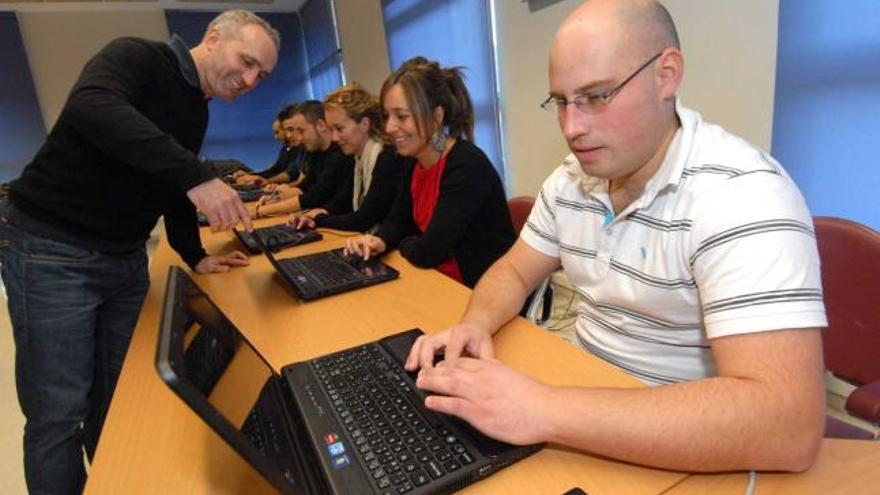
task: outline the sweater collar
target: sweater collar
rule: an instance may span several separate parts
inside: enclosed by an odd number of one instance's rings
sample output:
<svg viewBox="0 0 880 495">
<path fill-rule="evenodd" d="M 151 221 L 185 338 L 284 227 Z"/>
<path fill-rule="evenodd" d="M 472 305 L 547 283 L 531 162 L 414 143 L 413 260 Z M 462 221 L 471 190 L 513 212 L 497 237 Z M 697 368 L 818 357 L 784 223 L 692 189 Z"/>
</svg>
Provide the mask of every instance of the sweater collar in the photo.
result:
<svg viewBox="0 0 880 495">
<path fill-rule="evenodd" d="M 194 61 L 188 47 L 183 39 L 179 36 L 174 34 L 168 44 L 178 61 L 181 74 L 188 84 L 196 89 L 200 89 L 200 82 L 198 72 Z"/>
</svg>

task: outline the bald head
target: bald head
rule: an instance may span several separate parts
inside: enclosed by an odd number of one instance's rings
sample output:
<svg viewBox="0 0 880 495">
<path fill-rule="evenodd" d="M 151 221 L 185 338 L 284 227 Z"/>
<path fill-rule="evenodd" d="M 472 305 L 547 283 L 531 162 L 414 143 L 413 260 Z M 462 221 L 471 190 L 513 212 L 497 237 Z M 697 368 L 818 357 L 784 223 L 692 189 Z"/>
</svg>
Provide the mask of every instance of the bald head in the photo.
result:
<svg viewBox="0 0 880 495">
<path fill-rule="evenodd" d="M 642 170 L 647 174 L 662 161 L 662 156 L 678 124 L 675 112 L 676 91 L 682 79 L 684 66 L 674 25 L 666 9 L 654 0 L 589 0 L 580 5 L 561 25 L 553 41 L 549 63 L 549 102 L 553 100 L 563 135 L 585 171 L 591 175 L 618 180 Z"/>
<path fill-rule="evenodd" d="M 673 20 L 665 7 L 655 0 L 588 0 L 571 13 L 560 27 L 554 40 L 554 46 L 562 42 L 570 42 L 573 35 L 587 36 L 591 38 L 599 38 L 616 43 L 625 43 L 628 52 L 638 52 L 637 58 L 649 53 L 656 53 L 667 47 L 680 48 L 679 38 Z"/>
</svg>

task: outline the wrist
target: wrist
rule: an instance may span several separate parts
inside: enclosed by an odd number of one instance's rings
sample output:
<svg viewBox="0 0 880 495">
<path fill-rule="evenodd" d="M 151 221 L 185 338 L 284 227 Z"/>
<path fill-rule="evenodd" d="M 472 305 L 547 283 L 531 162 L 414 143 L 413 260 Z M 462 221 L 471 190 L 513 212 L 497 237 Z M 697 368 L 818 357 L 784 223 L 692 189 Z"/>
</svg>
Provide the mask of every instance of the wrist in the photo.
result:
<svg viewBox="0 0 880 495">
<path fill-rule="evenodd" d="M 491 325 L 471 315 L 465 314 L 459 323 L 468 327 L 483 334 L 491 340 L 497 328 L 493 329 Z"/>
<path fill-rule="evenodd" d="M 570 433 L 566 433 L 564 412 L 571 410 L 575 398 L 570 395 L 574 388 L 554 386 L 538 383 L 539 388 L 534 403 L 538 408 L 535 419 L 535 425 L 538 441 L 563 445 L 572 445 L 574 441 Z"/>
<path fill-rule="evenodd" d="M 556 443 L 560 444 L 564 443 L 563 436 L 552 414 L 560 407 L 567 411 L 568 406 L 563 397 L 563 388 L 537 383 L 537 397 L 532 402 L 538 408 L 534 413 L 535 416 L 531 422 L 536 431 L 534 433 L 536 442 Z"/>
</svg>

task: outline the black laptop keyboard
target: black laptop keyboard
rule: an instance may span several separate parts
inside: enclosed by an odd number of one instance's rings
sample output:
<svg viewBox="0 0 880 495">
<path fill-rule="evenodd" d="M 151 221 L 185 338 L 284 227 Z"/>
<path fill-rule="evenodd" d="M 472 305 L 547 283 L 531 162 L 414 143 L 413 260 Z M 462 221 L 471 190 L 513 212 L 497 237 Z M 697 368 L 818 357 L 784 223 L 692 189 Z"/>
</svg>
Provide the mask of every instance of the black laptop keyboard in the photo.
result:
<svg viewBox="0 0 880 495">
<path fill-rule="evenodd" d="M 259 450 L 268 456 L 271 451 L 267 448 L 273 441 L 280 443 L 280 437 L 271 422 L 262 416 L 260 406 L 256 405 L 251 410 L 241 428 L 241 430 Z"/>
<path fill-rule="evenodd" d="M 298 230 L 291 226 L 287 225 L 278 225 L 274 226 L 257 228 L 251 233 L 240 231 L 236 231 L 237 236 L 245 246 L 249 252 L 256 254 L 261 252 L 262 248 L 256 238 L 259 237 L 259 241 L 271 251 L 275 252 L 287 247 L 290 247 L 315 241 L 322 239 L 322 235 L 315 230 L 306 228 Z"/>
<path fill-rule="evenodd" d="M 341 287 L 362 281 L 364 276 L 354 268 L 339 257 L 327 252 L 282 260 L 292 269 L 291 275 L 302 274 L 315 286 L 319 288 Z"/>
<path fill-rule="evenodd" d="M 414 406 L 422 401 L 403 378 L 404 373 L 398 365 L 374 345 L 367 345 L 318 359 L 313 362 L 317 376 L 323 381 L 332 405 L 355 446 L 361 461 L 376 489 L 381 493 L 407 493 L 449 473 L 453 473 L 475 460 L 472 454 L 433 412 Z"/>
<path fill-rule="evenodd" d="M 316 236 L 314 231 L 310 229 L 305 229 L 300 231 L 289 226 L 284 225 L 280 226 L 266 227 L 254 230 L 255 235 L 258 235 L 265 246 L 274 251 L 280 248 L 297 245 L 306 242 L 319 239 L 321 236 Z"/>
<path fill-rule="evenodd" d="M 271 396 L 268 392 L 269 382 L 267 382 L 257 401 L 245 420 L 240 431 L 247 436 L 254 445 L 270 459 L 274 459 L 276 453 L 286 451 L 283 447 L 284 443 L 282 432 L 277 431 L 275 427 L 276 423 L 273 419 L 266 402 L 271 400 Z"/>
</svg>

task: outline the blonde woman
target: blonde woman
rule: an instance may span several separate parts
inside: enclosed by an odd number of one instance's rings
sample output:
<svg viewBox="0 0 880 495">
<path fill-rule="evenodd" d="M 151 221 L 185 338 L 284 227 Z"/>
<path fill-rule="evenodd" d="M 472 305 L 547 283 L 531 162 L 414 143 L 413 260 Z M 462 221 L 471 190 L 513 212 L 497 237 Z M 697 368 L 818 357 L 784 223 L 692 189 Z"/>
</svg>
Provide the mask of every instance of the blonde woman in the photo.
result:
<svg viewBox="0 0 880 495">
<path fill-rule="evenodd" d="M 404 160 L 388 142 L 382 130 L 382 119 L 378 99 L 364 89 L 358 83 L 354 82 L 329 93 L 324 100 L 325 119 L 332 136 L 333 142 L 339 146 L 343 153 L 355 157 L 354 175 L 327 204 L 310 211 L 291 215 L 289 223 L 296 227 L 328 227 L 343 230 L 364 232 L 373 230 L 375 226 L 385 218 L 396 196 Z"/>
</svg>

